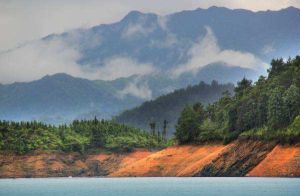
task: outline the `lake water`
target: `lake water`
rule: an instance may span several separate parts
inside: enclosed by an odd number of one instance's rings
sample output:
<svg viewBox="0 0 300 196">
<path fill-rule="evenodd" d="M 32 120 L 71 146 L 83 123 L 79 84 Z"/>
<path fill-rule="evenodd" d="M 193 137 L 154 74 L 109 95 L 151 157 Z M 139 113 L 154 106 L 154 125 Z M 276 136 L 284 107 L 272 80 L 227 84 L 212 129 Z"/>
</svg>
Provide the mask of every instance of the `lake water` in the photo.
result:
<svg viewBox="0 0 300 196">
<path fill-rule="evenodd" d="M 250 195 L 269 195 L 300 196 L 300 178 L 37 178 L 33 179 L 0 179 L 0 196 L 32 196 L 36 195 L 41 196 L 116 196 L 155 196 L 164 195 L 168 196 L 203 195 L 232 195 L 241 195 L 245 196 Z"/>
</svg>

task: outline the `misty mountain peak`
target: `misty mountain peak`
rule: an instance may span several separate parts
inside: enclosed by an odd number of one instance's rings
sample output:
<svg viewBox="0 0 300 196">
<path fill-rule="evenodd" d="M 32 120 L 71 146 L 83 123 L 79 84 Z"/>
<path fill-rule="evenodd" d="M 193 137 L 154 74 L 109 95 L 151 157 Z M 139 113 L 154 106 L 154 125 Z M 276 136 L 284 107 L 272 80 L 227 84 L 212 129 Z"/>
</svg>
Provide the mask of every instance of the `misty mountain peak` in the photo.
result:
<svg viewBox="0 0 300 196">
<path fill-rule="evenodd" d="M 58 73 L 51 75 L 47 75 L 42 78 L 42 80 L 59 80 L 66 79 L 70 79 L 74 78 L 74 77 L 65 73 Z"/>
<path fill-rule="evenodd" d="M 221 11 L 225 11 L 223 10 L 229 11 L 230 9 L 225 7 L 213 6 L 209 7 L 207 10 Z"/>
<path fill-rule="evenodd" d="M 300 42 L 300 9 L 290 7 L 280 11 L 265 11 L 255 12 L 239 9 L 235 10 L 216 6 L 205 9 L 189 10 L 170 14 L 165 17 L 160 17 L 156 14 L 133 11 L 129 12 L 121 21 L 84 29 L 68 31 L 61 34 L 53 34 L 38 41 L 10 51 L 8 61 L 2 62 L 3 66 L 12 67 L 4 74 L 19 78 L 25 73 L 17 73 L 13 70 L 30 70 L 37 64 L 48 69 L 43 72 L 36 74 L 32 79 L 49 74 L 48 70 L 59 72 L 75 73 L 71 69 L 78 70 L 78 74 L 98 81 L 92 81 L 74 77 L 64 73 L 45 76 L 42 80 L 24 84 L 3 85 L 0 90 L 10 96 L 0 97 L 0 105 L 3 111 L 9 111 L 10 115 L 2 113 L 3 117 L 15 116 L 22 117 L 22 112 L 26 113 L 31 109 L 33 115 L 47 114 L 51 115 L 55 113 L 60 114 L 62 105 L 73 115 L 77 115 L 82 112 L 89 112 L 90 109 L 95 110 L 95 106 L 89 107 L 88 103 L 95 103 L 97 108 L 109 117 L 130 106 L 135 106 L 142 101 L 141 96 L 150 95 L 154 98 L 172 90 L 195 84 L 202 80 L 209 83 L 216 78 L 220 83 L 227 82 L 235 82 L 245 76 L 250 79 L 255 80 L 261 73 L 259 69 L 270 62 L 272 58 L 294 56 L 299 50 L 299 45 L 295 44 Z M 55 110 L 44 111 L 44 103 L 51 105 Z M 64 100 L 74 100 L 66 103 Z M 125 96 L 120 98 L 120 94 Z M 74 110 L 76 105 L 78 110 Z"/>
<path fill-rule="evenodd" d="M 288 7 L 282 10 L 293 11 L 300 11 L 300 9 L 293 6 L 289 6 L 291 7 Z"/>
<path fill-rule="evenodd" d="M 122 20 L 122 21 L 129 22 L 136 21 L 141 17 L 143 17 L 147 15 L 148 14 L 143 13 L 139 11 L 133 10 L 134 11 L 130 11 Z"/>
</svg>

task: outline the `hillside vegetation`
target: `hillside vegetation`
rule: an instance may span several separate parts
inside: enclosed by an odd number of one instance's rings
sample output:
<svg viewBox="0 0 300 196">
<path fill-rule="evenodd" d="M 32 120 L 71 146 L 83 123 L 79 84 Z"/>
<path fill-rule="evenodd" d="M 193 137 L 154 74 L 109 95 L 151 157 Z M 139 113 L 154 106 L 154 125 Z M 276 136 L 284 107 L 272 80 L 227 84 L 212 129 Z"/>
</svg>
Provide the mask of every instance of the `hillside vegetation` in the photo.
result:
<svg viewBox="0 0 300 196">
<path fill-rule="evenodd" d="M 84 121 L 74 121 L 69 125 L 64 125 L 59 127 L 48 125 L 33 121 L 34 122 L 16 122 L 0 121 L 0 151 L 17 153 L 18 154 L 25 154 L 36 150 L 49 151 L 80 152 L 82 153 L 99 151 L 99 149 L 106 151 L 124 152 L 133 150 L 133 148 L 146 148 L 150 149 L 157 148 L 164 146 L 167 142 L 163 138 L 151 135 L 142 130 L 115 123 L 116 122 L 102 120 L 100 121 L 95 118 L 94 120 Z"/>
<path fill-rule="evenodd" d="M 122 99 L 117 93 L 124 87 L 118 83 L 123 82 L 126 86 L 126 81 L 115 80 L 111 81 L 104 81 L 100 80 L 96 81 L 74 77 L 63 73 L 53 74 L 34 81 L 0 85 L 0 119 L 11 121 L 29 121 L 36 120 L 46 123 L 55 124 L 70 123 L 75 119 L 91 119 L 95 116 L 102 119 L 107 119 L 123 110 L 133 107 L 141 103 L 144 100 L 133 97 L 124 96 Z"/>
<path fill-rule="evenodd" d="M 193 104 L 200 101 L 205 104 L 211 103 L 218 100 L 222 95 L 224 91 L 233 92 L 234 84 L 219 84 L 215 80 L 211 84 L 207 84 L 203 82 L 201 82 L 197 85 L 187 87 L 162 96 L 154 100 L 145 102 L 140 106 L 130 110 L 128 110 L 116 117 L 116 122 L 122 123 L 141 128 L 148 130 L 150 129 L 150 123 L 154 123 L 155 129 L 162 131 L 163 127 L 167 125 L 167 131 L 169 136 L 173 136 L 175 125 L 180 114 L 184 107 L 189 104 Z M 168 123 L 164 124 L 164 121 Z"/>
<path fill-rule="evenodd" d="M 283 59 L 272 60 L 270 69 L 268 71 L 268 77 L 261 76 L 255 84 L 245 78 L 237 84 L 234 90 L 234 96 L 227 94 L 218 101 L 205 107 L 200 103 L 185 107 L 183 110 L 176 126 L 176 137 L 179 142 L 183 143 L 222 140 L 226 143 L 238 137 L 269 140 L 277 140 L 284 143 L 293 143 L 300 140 L 300 117 L 299 113 L 300 109 L 300 56 L 296 56 L 294 59 L 290 59 L 285 62 Z"/>
</svg>

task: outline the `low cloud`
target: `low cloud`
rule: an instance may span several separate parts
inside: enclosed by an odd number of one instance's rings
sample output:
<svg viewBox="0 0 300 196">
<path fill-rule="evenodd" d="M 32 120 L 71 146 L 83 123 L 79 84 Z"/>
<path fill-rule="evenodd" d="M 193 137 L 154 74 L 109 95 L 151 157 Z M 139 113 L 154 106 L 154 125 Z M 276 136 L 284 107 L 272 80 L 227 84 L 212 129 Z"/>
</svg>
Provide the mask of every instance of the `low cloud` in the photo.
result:
<svg viewBox="0 0 300 196">
<path fill-rule="evenodd" d="M 66 35 L 63 39 L 64 43 L 73 48 L 77 50 L 80 50 L 81 48 L 88 49 L 92 49 L 102 44 L 102 39 L 101 35 L 97 32 L 93 31 L 88 31 L 85 29 L 76 29 L 67 32 L 67 37 Z"/>
<path fill-rule="evenodd" d="M 70 43 L 76 43 L 75 39 L 77 35 L 73 35 L 71 40 L 63 40 L 55 37 L 48 40 L 41 40 L 29 43 L 13 50 L 0 54 L 0 83 L 24 82 L 38 79 L 48 74 L 62 73 L 66 73 L 74 76 L 92 79 L 113 80 L 122 77 L 128 77 L 134 75 L 146 75 L 154 72 L 155 68 L 150 64 L 142 64 L 128 57 L 115 57 L 106 60 L 102 66 L 81 65 L 77 63 L 81 57 L 78 46 Z M 99 39 L 95 41 L 99 41 L 97 44 L 101 43 Z"/>
<path fill-rule="evenodd" d="M 182 64 L 176 67 L 175 69 L 171 70 L 172 75 L 175 77 L 179 76 L 184 73 L 188 73 L 197 74 L 199 70 L 209 64 L 218 63 L 224 63 L 231 66 L 254 69 L 255 70 L 260 70 L 263 63 L 261 60 L 254 55 L 250 53 L 233 50 L 224 50 L 220 49 L 215 36 L 210 28 L 206 27 L 207 34 L 202 38 L 201 38 L 192 46 L 188 52 L 189 59 L 187 63 Z"/>
<path fill-rule="evenodd" d="M 156 70 L 152 64 L 147 64 L 139 63 L 136 61 L 128 57 L 115 57 L 105 61 L 105 65 L 101 67 L 96 70 L 94 70 L 94 77 L 99 78 L 105 80 L 112 80 L 123 77 L 128 77 L 134 75 L 145 75 L 150 74 L 156 71 Z"/>
<path fill-rule="evenodd" d="M 63 72 L 68 73 L 75 76 L 81 75 L 81 68 L 76 62 L 81 56 L 78 51 L 68 46 L 63 42 L 59 40 L 53 40 L 49 41 L 36 41 L 13 50 L 0 54 L 0 83 L 9 83 L 17 81 L 29 81 L 33 80 L 38 79 L 48 74 L 53 74 Z"/>
<path fill-rule="evenodd" d="M 135 38 L 141 36 L 146 36 L 152 32 L 153 32 L 154 28 L 153 26 L 147 26 L 145 22 L 146 19 L 145 16 L 140 16 L 136 23 L 129 23 L 129 25 L 123 30 L 122 34 L 122 38 L 126 39 L 130 39 Z"/>
<path fill-rule="evenodd" d="M 157 22 L 162 31 L 163 31 L 167 34 L 166 35 L 164 40 L 152 40 L 151 45 L 151 47 L 162 48 L 168 48 L 172 47 L 179 42 L 176 35 L 169 30 L 168 25 L 169 16 L 158 16 Z"/>
<path fill-rule="evenodd" d="M 121 97 L 122 98 L 129 95 L 133 96 L 146 100 L 150 100 L 152 97 L 152 92 L 147 83 L 145 82 L 140 82 L 138 78 L 131 82 L 122 90 L 118 92 Z"/>
</svg>

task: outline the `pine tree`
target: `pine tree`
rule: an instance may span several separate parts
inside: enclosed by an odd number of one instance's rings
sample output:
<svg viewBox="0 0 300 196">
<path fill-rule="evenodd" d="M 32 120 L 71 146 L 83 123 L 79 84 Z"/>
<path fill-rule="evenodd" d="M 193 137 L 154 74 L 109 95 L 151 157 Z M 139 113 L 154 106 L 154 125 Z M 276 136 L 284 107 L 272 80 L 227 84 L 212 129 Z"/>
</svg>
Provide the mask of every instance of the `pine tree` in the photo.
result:
<svg viewBox="0 0 300 196">
<path fill-rule="evenodd" d="M 287 122 L 287 120 L 284 105 L 284 101 L 282 95 L 283 95 L 283 91 L 279 88 L 277 87 L 278 88 L 274 88 L 271 92 L 268 103 L 268 123 L 270 127 L 270 128 L 277 129 L 283 127 Z"/>
</svg>

